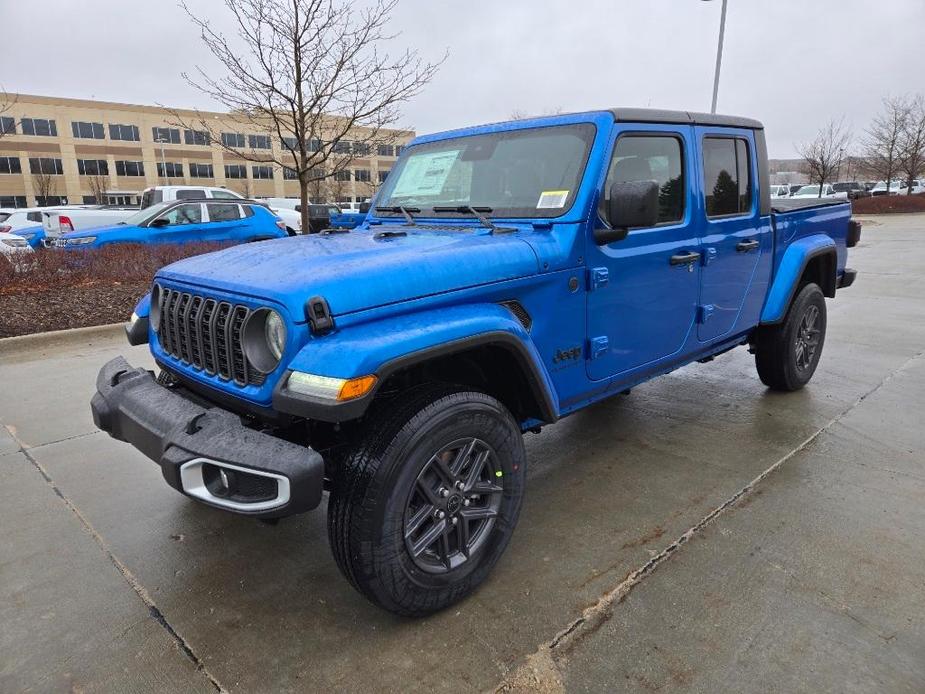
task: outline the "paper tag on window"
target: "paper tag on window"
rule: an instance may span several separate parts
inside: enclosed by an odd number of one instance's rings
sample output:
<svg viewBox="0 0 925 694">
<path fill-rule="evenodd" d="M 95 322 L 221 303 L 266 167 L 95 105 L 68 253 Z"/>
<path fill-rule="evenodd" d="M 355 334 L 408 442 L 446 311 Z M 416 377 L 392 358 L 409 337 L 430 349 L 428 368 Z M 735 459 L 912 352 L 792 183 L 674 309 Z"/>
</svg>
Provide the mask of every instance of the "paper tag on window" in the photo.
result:
<svg viewBox="0 0 925 694">
<path fill-rule="evenodd" d="M 558 190 L 554 191 L 543 191 L 540 196 L 537 205 L 537 209 L 543 209 L 560 208 L 564 207 L 570 191 L 568 190 Z"/>
</svg>

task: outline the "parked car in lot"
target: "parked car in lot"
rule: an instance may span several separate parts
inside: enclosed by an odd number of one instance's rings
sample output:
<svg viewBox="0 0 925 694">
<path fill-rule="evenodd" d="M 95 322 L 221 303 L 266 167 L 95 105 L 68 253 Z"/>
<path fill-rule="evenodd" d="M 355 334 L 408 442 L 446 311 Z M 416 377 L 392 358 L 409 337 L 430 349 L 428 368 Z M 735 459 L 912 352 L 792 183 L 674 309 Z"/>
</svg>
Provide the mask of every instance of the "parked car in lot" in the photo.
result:
<svg viewBox="0 0 925 694">
<path fill-rule="evenodd" d="M 364 222 L 351 233 L 304 236 L 189 258 L 161 269 L 126 330 L 132 345 L 148 342 L 160 376 L 117 357 L 102 367 L 91 406 L 96 425 L 157 461 L 169 486 L 211 507 L 258 518 L 277 518 L 315 509 L 328 489 L 328 533 L 336 563 L 352 585 L 375 604 L 401 615 L 422 616 L 457 602 L 484 581 L 509 543 L 522 506 L 528 460 L 521 436 L 657 376 L 747 344 L 754 352 L 758 376 L 771 390 L 794 391 L 807 384 L 818 366 L 826 336 L 826 302 L 856 279 L 846 260 L 861 234 L 847 201 L 830 199 L 770 200 L 764 129 L 756 120 L 718 115 L 622 108 L 493 124 L 418 137 L 403 150 Z M 705 407 L 703 427 L 717 415 Z"/>
<path fill-rule="evenodd" d="M 902 191 L 912 195 L 918 194 L 925 193 L 925 180 L 921 179 L 915 179 L 911 182 L 911 186 L 907 183 L 907 187 Z"/>
<path fill-rule="evenodd" d="M 64 234 L 53 242 L 54 246 L 70 250 L 74 249 L 97 248 L 118 243 L 155 244 L 172 244 L 196 242 L 246 242 L 287 237 L 286 225 L 265 206 L 254 201 L 231 199 L 207 199 L 203 200 L 180 200 L 158 203 L 136 212 L 132 217 L 117 225 Z"/>
<path fill-rule="evenodd" d="M 175 185 L 177 186 L 156 186 L 145 189 L 142 194 L 141 207 L 143 209 L 160 202 L 164 202 L 187 199 L 230 199 L 241 200 L 246 198 L 234 191 L 219 187 Z M 277 206 L 259 201 L 255 201 L 266 205 L 281 219 L 285 222 L 287 230 L 293 234 L 301 232 L 301 214 L 294 209 L 287 206 Z M 273 200 L 287 200 L 275 198 Z"/>
<path fill-rule="evenodd" d="M 791 196 L 794 194 L 802 187 L 807 184 L 789 184 L 789 191 Z"/>
<path fill-rule="evenodd" d="M 0 208 L 0 232 L 5 233 L 12 233 L 22 228 L 30 227 L 43 223 L 44 217 L 50 212 L 60 208 L 44 208 L 37 207 L 33 208 Z"/>
<path fill-rule="evenodd" d="M 309 208 L 309 233 L 317 233 L 331 227 L 331 218 L 342 213 L 340 208 L 335 205 L 327 204 L 312 204 Z"/>
<path fill-rule="evenodd" d="M 871 196 L 898 195 L 905 186 L 899 181 L 891 181 L 889 182 L 882 180 L 877 182 L 871 190 Z"/>
<path fill-rule="evenodd" d="M 798 199 L 821 198 L 837 198 L 836 192 L 831 184 L 823 184 L 820 196 L 820 185 L 802 185 L 797 192 L 791 196 L 791 198 Z"/>
<path fill-rule="evenodd" d="M 837 198 L 853 200 L 871 196 L 869 192 L 864 185 L 856 181 L 848 182 L 837 182 L 832 185 Z"/>
<path fill-rule="evenodd" d="M 137 212 L 137 208 L 110 206 L 84 206 L 80 207 L 64 208 L 44 212 L 42 218 L 47 238 L 52 240 L 58 238 L 65 233 L 90 229 L 97 227 L 114 225 L 127 219 Z"/>
<path fill-rule="evenodd" d="M 777 199 L 790 197 L 790 186 L 785 184 L 781 185 L 770 185 L 770 195 L 772 199 Z"/>
<path fill-rule="evenodd" d="M 5 261 L 13 261 L 27 254 L 33 253 L 33 250 L 25 239 L 18 235 L 5 232 L 0 232 L 0 257 Z"/>
<path fill-rule="evenodd" d="M 46 237 L 45 228 L 41 225 L 35 225 L 30 227 L 23 227 L 16 230 L 14 234 L 24 239 L 32 249 L 38 249 L 45 246 Z"/>
</svg>

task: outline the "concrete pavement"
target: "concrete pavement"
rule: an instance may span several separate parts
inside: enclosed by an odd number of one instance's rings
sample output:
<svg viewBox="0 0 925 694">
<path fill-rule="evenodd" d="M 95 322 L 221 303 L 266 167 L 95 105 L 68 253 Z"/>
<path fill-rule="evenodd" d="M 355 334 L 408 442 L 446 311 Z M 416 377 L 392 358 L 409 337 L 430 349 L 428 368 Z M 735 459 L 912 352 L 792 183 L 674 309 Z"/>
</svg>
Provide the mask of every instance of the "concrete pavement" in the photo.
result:
<svg viewBox="0 0 925 694">
<path fill-rule="evenodd" d="M 327 550 L 324 509 L 270 527 L 197 505 L 166 486 L 157 468 L 138 453 L 94 430 L 87 406 L 96 372 L 104 361 L 121 352 L 135 365 L 152 365 L 145 348 L 129 348 L 121 338 L 94 337 L 81 343 L 3 354 L 0 423 L 0 691 L 79 689 L 85 691 L 296 691 L 330 689 L 372 691 L 523 689 L 616 690 L 922 691 L 925 685 L 922 528 L 925 524 L 925 445 L 920 414 L 925 403 L 925 286 L 916 257 L 925 242 L 925 216 L 879 217 L 850 256 L 859 281 L 829 304 L 829 331 L 820 368 L 808 389 L 784 396 L 764 390 L 744 349 L 669 375 L 528 436 L 528 491 L 520 523 L 508 552 L 484 587 L 456 608 L 419 622 L 396 619 L 367 604 L 342 580 Z"/>
</svg>

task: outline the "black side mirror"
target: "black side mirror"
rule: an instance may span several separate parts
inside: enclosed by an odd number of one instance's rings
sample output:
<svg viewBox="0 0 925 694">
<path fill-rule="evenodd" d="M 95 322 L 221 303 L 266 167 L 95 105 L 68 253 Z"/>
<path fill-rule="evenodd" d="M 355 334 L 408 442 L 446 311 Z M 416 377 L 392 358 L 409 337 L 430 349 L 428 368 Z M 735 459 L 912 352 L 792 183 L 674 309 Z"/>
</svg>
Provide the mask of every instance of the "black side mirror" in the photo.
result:
<svg viewBox="0 0 925 694">
<path fill-rule="evenodd" d="M 160 228 L 165 227 L 169 225 L 169 220 L 165 218 L 157 218 L 149 223 L 149 227 L 156 228 Z"/>
<path fill-rule="evenodd" d="M 369 212 L 371 205 L 372 204 L 368 202 L 364 202 L 359 205 L 359 212 L 364 214 Z"/>
<path fill-rule="evenodd" d="M 611 185 L 609 198 L 605 210 L 610 229 L 604 228 L 594 230 L 594 240 L 599 245 L 605 245 L 625 238 L 630 228 L 655 226 L 658 220 L 659 200 L 659 187 L 656 181 L 617 182 Z"/>
<path fill-rule="evenodd" d="M 301 212 L 301 206 L 300 204 L 296 204 L 294 208 L 295 211 L 297 212 Z"/>
</svg>

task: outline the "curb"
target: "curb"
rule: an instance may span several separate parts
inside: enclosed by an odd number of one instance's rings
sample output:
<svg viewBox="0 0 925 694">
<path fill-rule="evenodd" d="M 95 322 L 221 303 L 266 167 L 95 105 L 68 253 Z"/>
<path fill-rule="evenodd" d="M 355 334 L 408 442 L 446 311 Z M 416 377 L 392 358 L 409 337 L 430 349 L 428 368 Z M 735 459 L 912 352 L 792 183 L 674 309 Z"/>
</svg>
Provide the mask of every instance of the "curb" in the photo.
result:
<svg viewBox="0 0 925 694">
<path fill-rule="evenodd" d="M 34 353 L 38 350 L 42 350 L 52 347 L 71 346 L 79 344 L 92 344 L 95 340 L 110 339 L 120 336 L 124 337 L 124 330 L 125 322 L 121 323 L 45 332 L 0 339 L 0 357 L 26 352 Z"/>
</svg>

